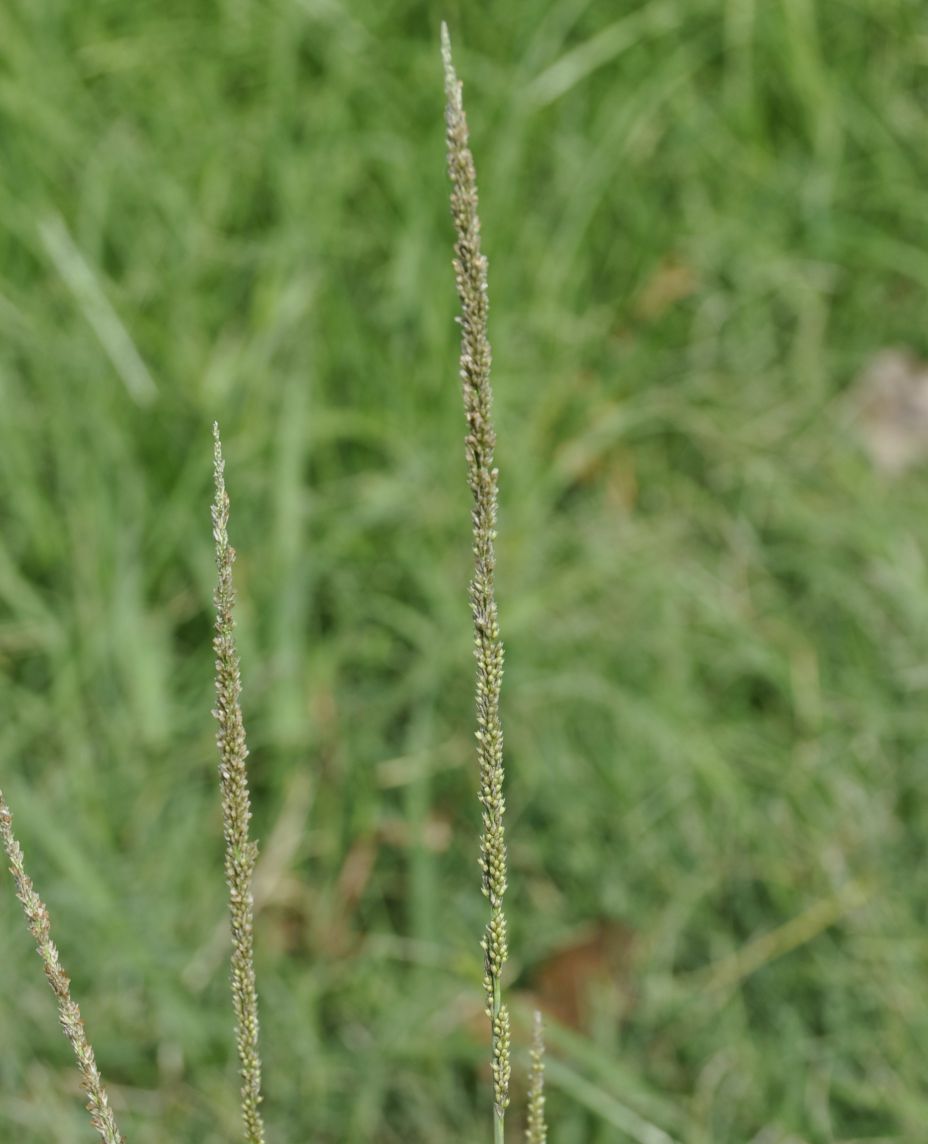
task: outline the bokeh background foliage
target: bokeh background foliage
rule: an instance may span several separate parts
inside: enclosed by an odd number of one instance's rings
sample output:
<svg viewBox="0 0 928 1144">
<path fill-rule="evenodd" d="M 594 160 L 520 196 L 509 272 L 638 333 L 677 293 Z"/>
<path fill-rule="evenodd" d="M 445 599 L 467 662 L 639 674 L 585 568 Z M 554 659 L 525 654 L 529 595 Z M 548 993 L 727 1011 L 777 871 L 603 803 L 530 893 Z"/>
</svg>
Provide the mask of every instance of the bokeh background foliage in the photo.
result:
<svg viewBox="0 0 928 1144">
<path fill-rule="evenodd" d="M 621 936 L 624 952 L 565 1031 L 551 1027 L 550 1116 L 558 1144 L 631 1140 L 710 1144 L 922 1140 L 928 1111 L 928 791 L 928 489 L 918 468 L 892 482 L 874 473 L 857 440 L 846 393 L 861 363 L 886 343 L 927 349 L 928 15 L 920 0 L 626 0 L 430 6 L 405 0 L 6 1 L 0 17 L 0 775 L 130 1140 L 214 1143 L 237 1138 L 237 1115 L 222 923 L 225 908 L 211 710 L 210 420 L 225 432 L 261 865 L 258 944 L 269 1128 L 275 1141 L 477 1141 L 488 1132 L 473 764 L 468 525 L 442 131 L 438 18 L 450 20 L 473 130 L 490 272 L 501 483 L 499 598 L 508 658 L 504 703 L 509 769 L 515 1000 L 538 987 L 555 954 L 565 982 L 584 975 L 584 926 Z M 89 1133 L 47 988 L 7 886 L 0 895 L 0 1122 L 3 1139 L 71 1144 Z"/>
</svg>

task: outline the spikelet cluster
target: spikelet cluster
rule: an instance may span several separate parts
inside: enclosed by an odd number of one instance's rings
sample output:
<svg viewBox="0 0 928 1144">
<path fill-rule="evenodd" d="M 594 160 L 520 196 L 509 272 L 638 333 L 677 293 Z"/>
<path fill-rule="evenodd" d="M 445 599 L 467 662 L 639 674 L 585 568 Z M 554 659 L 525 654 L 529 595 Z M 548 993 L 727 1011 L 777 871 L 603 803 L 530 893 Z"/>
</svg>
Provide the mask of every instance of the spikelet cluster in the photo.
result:
<svg viewBox="0 0 928 1144">
<path fill-rule="evenodd" d="M 217 738 L 225 846 L 225 872 L 230 898 L 230 918 L 232 938 L 231 981 L 241 1079 L 241 1106 L 245 1137 L 248 1144 L 265 1144 L 265 1135 L 261 1112 L 261 1065 L 258 1041 L 258 1005 L 254 965 L 253 906 L 252 884 L 258 846 L 248 836 L 251 813 L 246 761 L 248 753 L 239 699 L 241 690 L 239 663 L 234 636 L 234 592 L 232 574 L 235 553 L 228 540 L 229 500 L 224 481 L 224 466 L 218 424 L 213 424 L 215 499 L 211 510 L 218 579 L 214 598 L 216 613 L 214 648 L 216 658 L 215 670 Z"/>
<path fill-rule="evenodd" d="M 451 192 L 451 212 L 456 233 L 454 268 L 461 311 L 460 375 L 467 425 L 465 443 L 468 480 L 473 497 L 472 511 L 474 571 L 469 593 L 475 631 L 477 748 L 482 825 L 480 859 L 483 892 L 490 902 L 490 917 L 482 943 L 485 966 L 485 987 L 491 1024 L 496 1139 L 501 1141 L 505 1111 L 509 1103 L 510 1059 L 510 1018 L 501 996 L 501 975 L 508 955 L 506 921 L 502 903 L 508 882 L 504 824 L 503 741 L 499 707 L 504 658 L 495 598 L 495 537 L 499 475 L 494 465 L 495 434 L 492 422 L 491 351 L 488 336 L 487 261 L 481 250 L 476 172 L 468 141 L 468 129 L 462 101 L 462 89 L 453 66 L 447 27 L 441 26 L 446 96 L 446 140 Z"/>
<path fill-rule="evenodd" d="M 24 867 L 24 854 L 13 832 L 12 816 L 3 794 L 0 790 L 0 839 L 9 862 L 17 893 L 48 980 L 57 1001 L 60 1024 L 75 1054 L 92 1124 L 104 1144 L 123 1144 L 124 1139 L 120 1133 L 99 1072 L 92 1047 L 87 1039 L 78 1005 L 70 996 L 70 979 L 61 966 L 58 951 L 50 936 L 50 923 L 47 907 L 37 893 Z"/>
<path fill-rule="evenodd" d="M 542 1014 L 536 1010 L 534 1016 L 533 1042 L 530 1057 L 530 1068 L 528 1110 L 526 1130 L 526 1144 L 546 1144 L 547 1136 L 545 1117 L 544 1072 L 544 1040 Z"/>
</svg>

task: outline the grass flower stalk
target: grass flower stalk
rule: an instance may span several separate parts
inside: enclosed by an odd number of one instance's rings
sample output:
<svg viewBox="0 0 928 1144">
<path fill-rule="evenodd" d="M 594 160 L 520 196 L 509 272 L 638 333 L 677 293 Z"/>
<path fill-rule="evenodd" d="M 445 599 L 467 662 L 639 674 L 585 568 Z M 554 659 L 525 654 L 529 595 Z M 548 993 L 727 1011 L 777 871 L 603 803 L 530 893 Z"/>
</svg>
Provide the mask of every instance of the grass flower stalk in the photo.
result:
<svg viewBox="0 0 928 1144">
<path fill-rule="evenodd" d="M 119 1130 L 97 1066 L 93 1049 L 86 1036 L 79 1007 L 70 995 L 70 980 L 60 964 L 59 953 L 50 935 L 50 921 L 46 905 L 37 893 L 24 867 L 24 854 L 13 832 L 12 814 L 1 790 L 0 792 L 0 837 L 31 934 L 44 967 L 45 973 L 57 1001 L 60 1024 L 74 1052 L 80 1073 L 81 1086 L 87 1097 L 87 1107 L 93 1126 L 104 1144 L 123 1144 L 124 1139 Z"/>
<path fill-rule="evenodd" d="M 214 596 L 216 612 L 214 647 L 216 659 L 216 709 L 212 712 L 218 724 L 217 737 L 225 846 L 225 872 L 230 898 L 230 917 L 232 938 L 231 981 L 241 1079 L 241 1108 L 246 1144 L 265 1144 L 265 1133 L 261 1113 L 261 1064 L 258 1040 L 258 1005 L 254 965 L 253 906 L 252 885 L 258 845 L 249 838 L 251 812 L 246 763 L 248 752 L 239 698 L 241 690 L 239 662 L 234 635 L 234 592 L 232 572 L 235 553 L 228 540 L 229 500 L 224 481 L 224 465 L 218 424 L 213 423 L 215 498 L 211 511 L 219 581 Z"/>
<path fill-rule="evenodd" d="M 526 1144 L 546 1144 L 547 1132 L 545 1120 L 544 1069 L 544 1038 L 542 1016 L 537 1009 L 534 1014 L 533 1039 L 530 1058 L 528 1109 L 526 1131 Z"/>
<path fill-rule="evenodd" d="M 499 708 L 504 656 L 495 597 L 495 546 L 499 471 L 494 466 L 495 435 L 492 420 L 491 351 L 487 333 L 487 261 L 481 250 L 476 172 L 468 141 L 468 129 L 462 101 L 462 88 L 454 70 L 447 26 L 441 25 L 446 98 L 446 142 L 451 191 L 451 212 L 456 233 L 454 267 L 461 310 L 460 375 L 467 423 L 466 450 L 468 481 L 473 497 L 472 519 L 475 566 L 469 592 L 474 625 L 476 672 L 477 751 L 482 825 L 480 860 L 483 893 L 489 900 L 490 916 L 482 942 L 485 968 L 484 983 L 491 1029 L 491 1062 L 494 1090 L 494 1144 L 504 1142 L 506 1108 L 509 1104 L 510 1058 L 510 1017 L 502 998 L 502 971 L 508 955 L 506 921 L 503 904 L 507 883 L 503 750 L 503 739 Z"/>
</svg>

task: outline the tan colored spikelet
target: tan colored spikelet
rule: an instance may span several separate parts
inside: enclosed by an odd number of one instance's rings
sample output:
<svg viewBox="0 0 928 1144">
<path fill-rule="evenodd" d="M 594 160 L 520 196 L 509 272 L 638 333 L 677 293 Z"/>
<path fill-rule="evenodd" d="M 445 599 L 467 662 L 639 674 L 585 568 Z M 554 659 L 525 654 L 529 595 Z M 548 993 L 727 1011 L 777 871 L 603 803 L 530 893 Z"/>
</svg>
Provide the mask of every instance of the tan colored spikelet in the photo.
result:
<svg viewBox="0 0 928 1144">
<path fill-rule="evenodd" d="M 232 574 L 235 553 L 228 540 L 229 500 L 224 481 L 224 467 L 218 423 L 213 423 L 215 499 L 211 512 L 219 581 L 215 593 L 216 621 L 213 645 L 216 657 L 216 709 L 212 712 L 218 724 L 217 737 L 225 846 L 225 871 L 230 897 L 230 917 L 232 938 L 231 981 L 241 1079 L 241 1111 L 247 1144 L 265 1144 L 265 1135 L 261 1112 L 261 1064 L 258 1039 L 258 1004 L 254 965 L 253 906 L 253 878 L 258 846 L 248 836 L 251 812 L 246 763 L 248 753 L 239 699 L 241 690 L 239 663 L 234 636 L 234 592 Z"/>
<path fill-rule="evenodd" d="M 508 955 L 506 921 L 502 903 L 508 882 L 504 824 L 503 741 L 499 707 L 504 658 L 495 597 L 495 539 L 498 475 L 494 462 L 495 435 L 492 421 L 491 352 L 488 336 L 487 261 L 481 250 L 476 171 L 468 143 L 468 129 L 462 101 L 462 89 L 453 66 L 448 28 L 442 23 L 442 53 L 445 73 L 447 158 L 451 187 L 451 211 L 456 233 L 454 268 L 461 311 L 460 375 L 467 423 L 466 450 L 468 480 L 472 495 L 474 573 L 470 589 L 476 660 L 477 753 L 483 829 L 480 854 L 483 892 L 490 902 L 490 917 L 483 941 L 487 1010 L 491 1025 L 491 1063 L 494 1086 L 494 1142 L 503 1142 L 505 1112 L 509 1103 L 510 1059 L 510 1022 L 508 1008 L 502 1003 L 502 971 Z"/>
<path fill-rule="evenodd" d="M 544 1068 L 544 1056 L 545 1052 L 542 1013 L 536 1009 L 534 1017 L 533 1042 L 530 1057 L 530 1075 L 526 1139 L 527 1144 L 546 1144 L 547 1134 L 545 1119 Z"/>
<path fill-rule="evenodd" d="M 78 1005 L 71 997 L 69 978 L 61 966 L 58 951 L 50 936 L 50 921 L 46 905 L 37 893 L 24 867 L 24 854 L 13 832 L 12 814 L 0 790 L 0 839 L 9 862 L 17 893 L 48 980 L 57 1001 L 60 1023 L 77 1059 L 82 1087 L 87 1097 L 87 1107 L 93 1125 L 104 1144 L 124 1144 L 124 1139 L 119 1130 L 97 1066 L 93 1049 L 87 1039 Z"/>
</svg>

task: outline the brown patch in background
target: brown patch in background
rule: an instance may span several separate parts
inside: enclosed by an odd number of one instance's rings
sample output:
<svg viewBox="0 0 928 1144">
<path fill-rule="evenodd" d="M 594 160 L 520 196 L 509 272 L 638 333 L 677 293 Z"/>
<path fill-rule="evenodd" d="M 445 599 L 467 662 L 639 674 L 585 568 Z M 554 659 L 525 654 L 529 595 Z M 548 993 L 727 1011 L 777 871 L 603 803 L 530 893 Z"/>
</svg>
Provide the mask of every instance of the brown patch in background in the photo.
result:
<svg viewBox="0 0 928 1144">
<path fill-rule="evenodd" d="M 928 364 L 906 348 L 887 348 L 879 351 L 868 361 L 855 380 L 851 392 L 851 399 L 861 439 L 875 467 L 889 476 L 900 476 L 906 469 L 928 458 Z"/>
<path fill-rule="evenodd" d="M 605 1005 L 619 1017 L 628 1011 L 633 1002 L 632 971 L 634 936 L 630 928 L 619 922 L 600 920 L 578 932 L 567 942 L 551 953 L 529 974 L 529 990 L 533 1004 L 545 1014 L 565 1026 L 582 1031 L 589 1027 L 594 1007 Z"/>
</svg>

